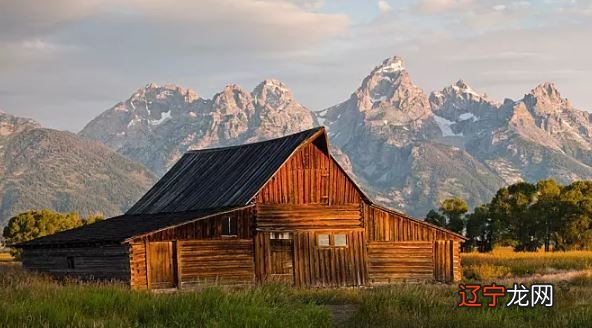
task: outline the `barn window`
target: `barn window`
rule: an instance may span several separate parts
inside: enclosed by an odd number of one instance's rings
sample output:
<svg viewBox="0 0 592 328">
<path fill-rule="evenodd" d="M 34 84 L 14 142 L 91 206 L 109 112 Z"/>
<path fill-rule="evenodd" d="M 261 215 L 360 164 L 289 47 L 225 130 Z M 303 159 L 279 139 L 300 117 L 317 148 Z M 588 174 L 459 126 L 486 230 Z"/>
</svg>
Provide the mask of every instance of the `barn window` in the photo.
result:
<svg viewBox="0 0 592 328">
<path fill-rule="evenodd" d="M 339 233 L 335 234 L 318 234 L 317 237 L 317 246 L 322 247 L 346 247 L 347 245 L 347 238 L 346 234 L 342 233 Z"/>
<path fill-rule="evenodd" d="M 346 234 L 335 234 L 334 237 L 334 246 L 338 247 L 342 247 L 347 246 L 347 239 Z"/>
<path fill-rule="evenodd" d="M 317 236 L 318 246 L 322 247 L 326 247 L 330 246 L 330 241 L 329 234 L 320 234 Z"/>
<path fill-rule="evenodd" d="M 237 219 L 232 217 L 228 217 L 223 220 L 222 225 L 222 235 L 229 236 L 236 236 L 237 234 Z"/>
<path fill-rule="evenodd" d="M 70 269 L 74 269 L 75 267 L 75 261 L 73 256 L 70 256 L 66 257 L 67 268 Z"/>
<path fill-rule="evenodd" d="M 291 232 L 272 232 L 270 238 L 270 239 L 289 240 L 293 239 L 292 234 Z"/>
</svg>

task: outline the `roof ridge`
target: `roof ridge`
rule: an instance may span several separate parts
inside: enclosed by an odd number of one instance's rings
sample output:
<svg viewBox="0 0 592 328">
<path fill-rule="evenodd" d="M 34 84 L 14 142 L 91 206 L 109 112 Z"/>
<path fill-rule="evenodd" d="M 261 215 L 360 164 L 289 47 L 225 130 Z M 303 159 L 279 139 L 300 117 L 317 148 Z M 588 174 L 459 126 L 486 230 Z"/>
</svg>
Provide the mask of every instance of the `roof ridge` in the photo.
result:
<svg viewBox="0 0 592 328">
<path fill-rule="evenodd" d="M 285 139 L 293 137 L 297 135 L 310 133 L 319 131 L 325 129 L 324 125 L 323 126 L 316 127 L 291 134 L 276 138 L 265 140 L 240 144 L 236 145 L 229 146 L 208 148 L 191 150 L 184 153 L 186 154 L 190 154 L 206 152 L 210 152 L 227 150 L 237 148 L 262 144 L 272 142 L 276 142 L 279 140 Z"/>
</svg>

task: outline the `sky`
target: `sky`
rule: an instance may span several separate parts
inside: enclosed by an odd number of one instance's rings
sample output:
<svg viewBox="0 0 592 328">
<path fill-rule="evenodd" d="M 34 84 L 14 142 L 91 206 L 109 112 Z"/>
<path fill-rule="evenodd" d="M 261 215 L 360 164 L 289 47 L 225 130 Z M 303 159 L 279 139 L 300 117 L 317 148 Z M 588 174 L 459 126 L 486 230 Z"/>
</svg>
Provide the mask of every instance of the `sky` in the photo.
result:
<svg viewBox="0 0 592 328">
<path fill-rule="evenodd" d="M 395 55 L 403 57 L 413 81 L 427 92 L 438 90 L 462 78 L 475 89 L 501 101 L 505 98 L 518 99 L 542 82 L 553 81 L 562 93 L 579 109 L 592 110 L 592 0 L 295 0 L 51 0 L 0 0 L 0 110 L 16 115 L 33 118 L 47 127 L 78 132 L 88 121 L 151 82 L 161 84 L 174 83 L 193 89 L 202 97 L 210 98 L 227 84 L 236 83 L 249 90 L 268 77 L 282 80 L 294 92 L 296 100 L 312 110 L 320 110 L 346 100 L 370 71 L 384 59 Z"/>
</svg>

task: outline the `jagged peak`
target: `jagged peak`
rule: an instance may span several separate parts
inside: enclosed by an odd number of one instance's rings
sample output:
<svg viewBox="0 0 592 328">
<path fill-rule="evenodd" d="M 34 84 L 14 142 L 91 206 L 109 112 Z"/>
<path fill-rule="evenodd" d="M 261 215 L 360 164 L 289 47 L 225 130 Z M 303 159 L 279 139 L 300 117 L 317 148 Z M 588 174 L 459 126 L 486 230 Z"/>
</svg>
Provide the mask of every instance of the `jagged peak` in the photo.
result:
<svg viewBox="0 0 592 328">
<path fill-rule="evenodd" d="M 237 84 L 227 84 L 222 91 L 214 95 L 213 99 L 214 103 L 219 103 L 217 104 L 226 103 L 233 103 L 240 107 L 247 106 L 247 104 L 251 102 L 251 94 L 239 85 Z"/>
<path fill-rule="evenodd" d="M 184 87 L 179 85 L 170 83 L 160 86 L 153 82 L 147 84 L 142 88 L 138 89 L 128 100 L 128 102 L 132 102 L 138 100 L 146 100 L 147 95 L 154 94 L 158 97 L 167 97 L 176 94 L 184 97 L 186 102 L 190 103 L 200 98 L 199 94 L 195 91 L 189 88 Z"/>
<path fill-rule="evenodd" d="M 293 95 L 291 91 L 287 86 L 287 85 L 280 81 L 275 79 L 267 79 L 263 81 L 254 89 L 252 94 L 256 102 L 260 104 L 266 104 L 274 106 L 272 107 L 277 107 L 282 105 L 293 100 Z"/>
<path fill-rule="evenodd" d="M 459 92 L 473 95 L 477 97 L 482 97 L 479 93 L 472 88 L 467 82 L 462 79 L 460 79 L 450 87 L 456 91 L 460 91 Z"/>
<path fill-rule="evenodd" d="M 393 56 L 382 61 L 382 63 L 374 68 L 373 73 L 393 73 L 402 71 L 406 70 L 403 58 L 398 56 Z"/>
<path fill-rule="evenodd" d="M 249 92 L 238 84 L 231 83 L 231 84 L 226 85 L 221 92 L 217 93 L 214 97 L 215 98 L 220 95 L 223 94 L 233 93 L 248 94 Z"/>
<path fill-rule="evenodd" d="M 286 84 L 279 80 L 275 79 L 265 79 L 265 80 L 258 84 L 255 88 L 253 92 L 253 94 L 259 94 L 265 90 L 273 89 L 281 92 L 291 94 L 291 92 L 287 86 Z"/>
<path fill-rule="evenodd" d="M 531 94 L 535 96 L 543 96 L 551 98 L 561 98 L 561 97 L 560 93 L 557 88 L 553 82 L 545 82 L 543 83 L 538 85 L 538 86 L 531 90 Z"/>
</svg>

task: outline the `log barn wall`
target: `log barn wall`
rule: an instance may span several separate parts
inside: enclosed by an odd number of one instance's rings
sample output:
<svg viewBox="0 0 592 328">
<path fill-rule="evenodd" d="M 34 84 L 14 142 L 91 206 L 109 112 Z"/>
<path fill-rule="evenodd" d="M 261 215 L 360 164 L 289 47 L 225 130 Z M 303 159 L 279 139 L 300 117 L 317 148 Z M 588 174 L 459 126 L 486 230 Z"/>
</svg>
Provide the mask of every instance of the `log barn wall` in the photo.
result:
<svg viewBox="0 0 592 328">
<path fill-rule="evenodd" d="M 305 145 L 284 163 L 278 171 L 266 184 L 258 194 L 256 200 L 256 204 L 289 204 L 296 205 L 313 204 L 336 205 L 357 204 L 361 202 L 359 190 L 338 165 L 321 149 L 319 144 L 314 141 Z"/>
<path fill-rule="evenodd" d="M 368 262 L 369 280 L 371 284 L 381 284 L 404 280 L 434 280 L 434 274 L 433 247 L 433 242 L 429 241 L 376 241 L 368 244 Z"/>
<path fill-rule="evenodd" d="M 38 272 L 47 273 L 60 277 L 69 277 L 78 278 L 84 280 L 117 280 L 126 282 L 130 282 L 130 265 L 128 248 L 124 245 L 119 245 L 105 245 L 55 248 L 25 248 L 22 255 L 23 263 L 23 267 L 27 270 Z"/>
<path fill-rule="evenodd" d="M 373 205 L 364 205 L 365 228 L 368 240 L 369 281 L 376 283 L 387 283 L 391 281 L 401 280 L 432 279 L 440 281 L 457 281 L 461 279 L 460 243 L 462 238 L 453 233 L 426 223 L 408 218 L 396 212 Z"/>
<path fill-rule="evenodd" d="M 218 239 L 216 240 L 198 240 L 178 241 L 180 286 L 181 288 L 187 286 L 206 283 L 225 284 L 253 284 L 255 281 L 253 239 Z"/>
<path fill-rule="evenodd" d="M 150 288 L 150 280 L 151 274 L 149 269 L 150 257 L 150 243 L 164 242 L 168 241 L 172 242 L 174 260 L 175 284 L 180 287 L 204 282 L 235 283 L 254 283 L 253 237 L 254 207 L 249 207 L 198 220 L 152 233 L 144 236 L 140 236 L 130 241 L 130 250 L 129 263 L 131 270 L 131 286 L 136 289 Z M 236 233 L 232 235 L 224 235 L 224 225 L 229 224 L 228 218 L 236 222 Z M 236 272 L 232 272 L 231 266 L 238 265 Z"/>
<path fill-rule="evenodd" d="M 272 232 L 258 232 L 255 241 L 256 275 L 261 282 L 268 281 L 282 281 L 303 287 L 361 286 L 366 284 L 366 251 L 364 246 L 364 232 L 361 228 L 356 230 L 330 230 L 298 231 L 293 233 L 291 243 L 293 257 L 290 279 L 278 279 L 274 268 L 273 243 L 271 236 Z M 346 235 L 347 241 L 347 246 L 318 246 L 317 234 L 327 234 L 331 235 L 340 234 Z"/>
<path fill-rule="evenodd" d="M 364 285 L 366 281 L 366 252 L 362 213 L 361 214 L 362 195 L 357 187 L 347 176 L 334 160 L 327 155 L 324 138 L 318 138 L 313 142 L 306 144 L 285 163 L 257 195 L 256 206 L 255 271 L 259 281 L 280 281 L 289 282 L 297 286 L 355 286 Z M 290 242 L 282 241 L 283 247 L 292 248 L 290 273 L 277 267 L 278 258 L 283 252 L 274 250 L 280 242 L 272 239 L 272 232 L 292 231 Z M 347 238 L 347 246 L 319 246 L 317 238 L 320 233 L 329 235 L 342 234 Z"/>
</svg>

